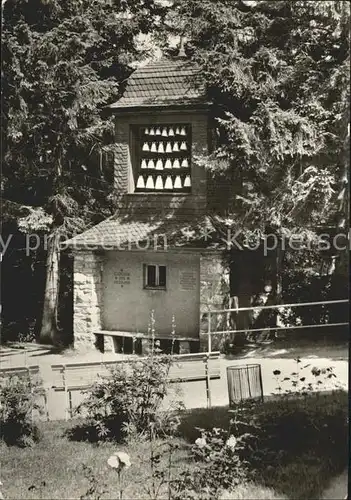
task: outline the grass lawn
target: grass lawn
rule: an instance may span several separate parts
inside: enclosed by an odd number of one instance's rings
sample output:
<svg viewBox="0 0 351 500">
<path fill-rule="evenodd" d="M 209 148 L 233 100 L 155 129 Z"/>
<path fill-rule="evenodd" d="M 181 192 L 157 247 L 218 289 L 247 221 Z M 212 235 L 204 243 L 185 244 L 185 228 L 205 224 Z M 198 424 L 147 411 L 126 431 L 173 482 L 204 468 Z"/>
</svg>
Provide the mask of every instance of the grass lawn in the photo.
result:
<svg viewBox="0 0 351 500">
<path fill-rule="evenodd" d="M 279 498 L 302 499 L 311 499 L 322 498 L 322 493 L 332 479 L 343 472 L 348 465 L 348 395 L 345 390 L 331 393 L 309 395 L 306 399 L 279 400 L 271 399 L 256 407 L 256 415 L 265 432 L 259 444 L 268 452 L 262 461 L 262 466 L 254 467 L 255 482 L 259 485 L 259 490 L 242 488 L 233 499 Z M 192 410 L 181 424 L 181 433 L 189 441 L 193 441 L 197 436 L 195 426 L 202 428 L 218 427 L 227 429 L 231 415 L 225 407 Z M 274 453 L 277 457 L 281 450 L 285 451 L 279 459 L 274 460 Z M 263 487 L 267 496 L 260 496 L 259 492 Z M 267 455 L 273 453 L 273 459 Z"/>
<path fill-rule="evenodd" d="M 143 488 L 147 485 L 147 479 L 150 473 L 147 457 L 150 453 L 148 443 L 142 442 L 127 446 L 117 445 L 113 443 L 104 443 L 97 445 L 93 443 L 72 441 L 66 436 L 66 431 L 72 428 L 72 422 L 46 422 L 41 424 L 42 440 L 31 448 L 20 449 L 15 447 L 7 448 L 6 445 L 1 445 L 2 462 L 1 467 L 1 477 L 3 484 L 3 493 L 6 499 L 22 499 L 39 498 L 68 499 L 77 498 L 86 493 L 89 486 L 89 481 L 84 475 L 82 464 L 91 467 L 101 486 L 106 483 L 108 491 L 100 498 L 118 498 L 118 485 L 117 474 L 107 466 L 107 460 L 113 452 L 120 450 L 126 451 L 130 455 L 132 466 L 125 470 L 124 478 L 126 488 L 124 498 L 129 499 L 149 498 Z M 187 465 L 188 451 L 188 445 L 183 441 L 178 441 L 180 447 L 175 453 L 175 464 L 180 468 Z M 29 490 L 33 484 L 39 488 Z M 46 484 L 41 488 L 39 487 L 43 480 Z"/>
<path fill-rule="evenodd" d="M 107 460 L 112 453 L 118 450 L 126 451 L 131 457 L 132 466 L 124 472 L 125 486 L 123 499 L 142 499 L 150 498 L 145 490 L 150 483 L 150 471 L 149 464 L 150 444 L 141 441 L 128 446 L 106 443 L 98 445 L 88 442 L 72 441 L 67 435 L 67 431 L 74 426 L 75 422 L 49 422 L 40 424 L 42 440 L 31 448 L 22 449 L 1 444 L 1 479 L 3 483 L 2 491 L 5 499 L 40 498 L 67 499 L 79 498 L 87 492 L 90 483 L 82 469 L 82 464 L 91 467 L 101 486 L 105 483 L 107 491 L 100 498 L 118 498 L 118 481 L 116 473 L 108 467 Z M 262 466 L 255 469 L 255 484 L 241 485 L 229 496 L 223 494 L 223 500 L 236 499 L 304 499 L 321 498 L 321 494 L 329 480 L 341 472 L 347 466 L 347 426 L 345 418 L 345 429 L 340 429 L 340 435 L 330 437 L 331 427 L 335 421 L 338 429 L 347 412 L 348 405 L 347 392 L 316 397 L 311 395 L 304 411 L 308 414 L 312 411 L 323 414 L 322 425 L 324 429 L 318 429 L 310 442 L 305 437 L 302 430 L 301 440 L 297 439 L 296 429 L 291 428 L 292 436 L 277 436 L 273 444 L 273 454 L 280 441 L 282 449 L 288 452 L 282 457 L 280 465 L 262 462 Z M 218 427 L 226 428 L 229 421 L 228 409 L 222 407 L 205 410 L 193 410 L 186 413 L 181 425 L 181 437 L 175 441 L 179 446 L 174 455 L 174 475 L 193 466 L 190 454 L 190 445 L 199 436 L 194 426 L 207 428 Z M 273 414 L 277 414 L 282 423 L 276 428 L 283 432 L 286 426 L 291 426 L 288 416 L 294 413 L 301 403 L 296 401 L 286 402 L 269 401 L 255 410 L 262 415 L 262 422 L 274 422 Z M 300 444 L 306 441 L 306 446 L 304 450 L 293 445 L 297 440 Z M 167 498 L 165 490 L 160 498 Z M 340 444 L 345 434 L 344 446 Z M 40 486 L 44 480 L 46 485 Z"/>
</svg>

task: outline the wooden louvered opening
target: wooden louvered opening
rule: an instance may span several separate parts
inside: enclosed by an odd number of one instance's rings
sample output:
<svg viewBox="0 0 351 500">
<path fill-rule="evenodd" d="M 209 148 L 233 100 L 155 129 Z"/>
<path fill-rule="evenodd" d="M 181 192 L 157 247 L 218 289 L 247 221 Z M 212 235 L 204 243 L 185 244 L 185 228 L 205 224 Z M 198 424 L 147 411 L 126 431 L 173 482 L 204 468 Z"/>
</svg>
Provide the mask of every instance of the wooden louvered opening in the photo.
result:
<svg viewBox="0 0 351 500">
<path fill-rule="evenodd" d="M 191 127 L 189 124 L 162 124 L 156 125 L 133 127 L 134 136 L 133 147 L 135 190 L 137 192 L 151 192 L 166 193 L 168 192 L 191 193 Z"/>
</svg>

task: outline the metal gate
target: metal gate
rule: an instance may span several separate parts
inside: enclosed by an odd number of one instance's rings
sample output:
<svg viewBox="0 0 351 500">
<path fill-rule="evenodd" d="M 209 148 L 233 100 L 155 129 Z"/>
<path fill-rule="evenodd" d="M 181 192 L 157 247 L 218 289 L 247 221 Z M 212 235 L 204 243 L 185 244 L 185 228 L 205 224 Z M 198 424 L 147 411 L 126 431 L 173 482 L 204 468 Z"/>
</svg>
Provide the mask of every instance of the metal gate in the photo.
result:
<svg viewBox="0 0 351 500">
<path fill-rule="evenodd" d="M 244 400 L 256 400 L 263 401 L 263 389 L 261 369 L 261 364 L 248 364 L 250 365 L 232 366 L 227 367 L 227 376 L 229 400 L 229 405 L 230 407 Z"/>
</svg>

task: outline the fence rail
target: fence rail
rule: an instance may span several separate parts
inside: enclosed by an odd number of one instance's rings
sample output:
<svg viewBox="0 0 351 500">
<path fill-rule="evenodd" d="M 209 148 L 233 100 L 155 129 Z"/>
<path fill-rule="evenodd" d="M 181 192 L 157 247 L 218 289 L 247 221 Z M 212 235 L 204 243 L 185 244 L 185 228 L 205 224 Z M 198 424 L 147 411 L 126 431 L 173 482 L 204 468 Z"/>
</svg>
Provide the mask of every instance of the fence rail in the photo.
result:
<svg viewBox="0 0 351 500">
<path fill-rule="evenodd" d="M 211 329 L 212 317 L 221 314 L 225 314 L 228 321 L 228 315 L 232 313 L 237 313 L 251 311 L 257 311 L 292 308 L 306 307 L 337 304 L 348 303 L 350 299 L 339 299 L 338 300 L 311 302 L 284 304 L 267 305 L 244 307 L 232 308 L 207 311 L 208 319 L 208 329 L 207 333 L 208 337 L 208 352 L 212 353 L 212 336 L 215 335 L 235 333 L 255 333 L 272 331 L 287 330 L 293 330 L 315 328 L 342 326 L 347 326 L 350 322 L 329 323 L 325 323 L 305 325 L 269 326 L 263 326 L 259 328 L 231 329 L 218 330 L 216 327 L 215 331 Z"/>
<path fill-rule="evenodd" d="M 221 376 L 219 357 L 219 352 L 212 351 L 212 337 L 217 335 L 233 333 L 251 333 L 256 334 L 260 332 L 314 328 L 346 326 L 349 322 L 329 323 L 310 325 L 275 326 L 241 329 L 227 329 L 223 330 L 211 329 L 211 315 L 237 313 L 244 311 L 250 311 L 270 309 L 278 309 L 298 307 L 315 306 L 348 303 L 348 298 L 330 301 L 308 302 L 304 303 L 254 306 L 250 307 L 234 308 L 207 311 L 208 317 L 208 341 L 207 352 L 195 354 L 175 355 L 176 363 L 181 365 L 178 369 L 175 365 L 171 378 L 180 382 L 205 381 L 207 405 L 211 407 L 211 392 L 210 381 Z M 51 365 L 51 375 L 44 385 L 45 408 L 47 417 L 49 420 L 49 400 L 46 396 L 50 395 L 50 403 L 64 393 L 64 398 L 61 403 L 64 407 L 65 415 L 67 419 L 72 407 L 70 392 L 83 390 L 96 379 L 97 375 L 106 373 L 107 367 L 126 360 L 73 363 Z M 25 366 L 0 368 L 0 379 L 13 375 L 28 375 L 32 378 L 39 376 L 39 366 L 28 366 L 25 352 Z"/>
<path fill-rule="evenodd" d="M 31 385 L 37 384 L 35 393 L 40 399 L 40 406 L 43 410 L 42 415 L 48 420 L 63 419 L 67 420 L 72 417 L 75 404 L 74 400 L 80 402 L 83 396 L 83 392 L 88 389 L 101 377 L 110 377 L 112 369 L 118 365 L 129 363 L 138 358 L 133 356 L 129 358 L 95 362 L 76 362 L 50 365 L 50 373 L 42 374 L 39 365 L 21 366 L 14 366 L 6 368 L 0 368 L 0 383 L 11 377 L 25 377 Z M 169 382 L 182 384 L 187 383 L 200 382 L 200 386 L 204 388 L 206 394 L 207 406 L 211 407 L 211 381 L 221 378 L 220 352 L 203 353 L 173 355 L 173 363 L 171 364 L 168 378 Z M 32 413 L 33 421 L 40 416 Z"/>
<path fill-rule="evenodd" d="M 76 391 L 82 391 L 88 388 L 100 377 L 104 377 L 109 376 L 111 369 L 121 364 L 127 364 L 135 358 L 109 361 L 101 362 L 81 362 L 51 365 L 52 381 L 53 379 L 52 389 L 55 391 L 63 391 L 65 394 L 65 402 L 66 406 L 65 417 L 66 421 L 70 415 L 71 416 L 73 408 L 72 399 L 72 393 Z M 210 382 L 211 380 L 220 378 L 220 352 L 207 353 L 187 354 L 173 356 L 174 363 L 171 365 L 168 380 L 175 383 L 204 381 L 206 385 L 207 406 L 211 407 L 211 397 Z"/>
<path fill-rule="evenodd" d="M 271 309 L 275 309 L 291 307 L 297 307 L 312 306 L 326 304 L 330 304 L 345 303 L 349 302 L 349 299 L 340 299 L 336 300 L 328 301 L 308 302 L 288 304 L 279 304 L 264 306 L 266 305 L 248 307 L 232 308 L 225 309 L 219 310 L 213 310 L 208 312 L 216 314 L 218 313 L 233 312 L 237 312 L 253 310 Z"/>
</svg>

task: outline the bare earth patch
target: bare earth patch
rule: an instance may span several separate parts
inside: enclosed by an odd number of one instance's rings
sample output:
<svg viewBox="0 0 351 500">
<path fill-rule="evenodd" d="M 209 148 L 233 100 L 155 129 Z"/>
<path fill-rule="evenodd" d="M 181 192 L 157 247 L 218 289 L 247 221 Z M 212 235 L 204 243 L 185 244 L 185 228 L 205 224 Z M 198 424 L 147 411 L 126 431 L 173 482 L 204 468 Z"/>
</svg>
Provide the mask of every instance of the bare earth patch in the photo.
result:
<svg viewBox="0 0 351 500">
<path fill-rule="evenodd" d="M 246 485 L 240 485 L 230 492 L 228 491 L 223 492 L 219 500 L 253 500 L 251 499 L 260 500 L 286 500 L 289 498 L 287 496 L 277 493 L 272 489 L 253 484 L 248 484 Z"/>
<path fill-rule="evenodd" d="M 334 500 L 345 499 L 347 494 L 348 486 L 348 472 L 346 469 L 342 474 L 333 479 L 330 483 L 329 487 L 325 490 L 323 495 L 322 500 Z"/>
</svg>

